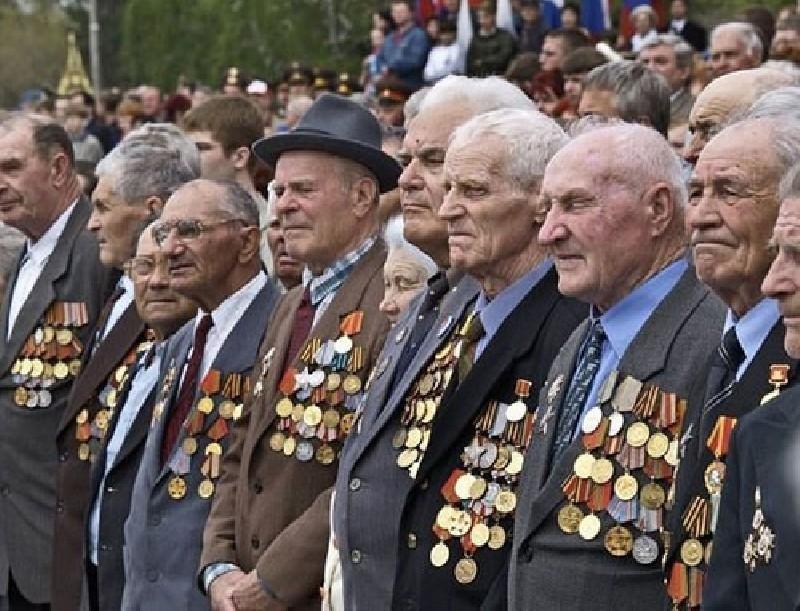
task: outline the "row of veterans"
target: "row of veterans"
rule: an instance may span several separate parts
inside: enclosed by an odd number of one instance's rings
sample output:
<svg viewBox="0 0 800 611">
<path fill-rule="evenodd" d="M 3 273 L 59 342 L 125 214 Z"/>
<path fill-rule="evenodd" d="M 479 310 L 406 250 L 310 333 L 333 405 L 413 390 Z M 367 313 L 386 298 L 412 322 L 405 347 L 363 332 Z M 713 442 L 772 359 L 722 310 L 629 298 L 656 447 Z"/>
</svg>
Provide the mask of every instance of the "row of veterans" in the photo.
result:
<svg viewBox="0 0 800 611">
<path fill-rule="evenodd" d="M 132 133 L 100 165 L 91 204 L 79 191 L 70 140 L 62 128 L 36 116 L 13 114 L 0 124 L 0 219 L 27 237 L 0 309 L 0 454 L 7 466 L 0 473 L 0 604 L 10 609 L 316 609 L 323 604 L 341 609 L 515 609 L 794 608 L 800 595 L 791 576 L 798 529 L 794 521 L 792 390 L 798 353 L 796 243 L 800 127 L 786 109 L 798 91 L 785 88 L 732 112 L 745 92 L 719 86 L 687 191 L 683 166 L 661 133 L 640 124 L 587 121 L 572 139 L 514 86 L 498 78 L 448 77 L 424 97 L 395 159 L 380 150 L 381 129 L 369 111 L 339 96 L 321 95 L 294 131 L 256 141 L 252 152 L 275 169 L 275 204 L 287 255 L 304 266 L 302 283 L 283 295 L 261 266 L 258 209 L 250 192 L 235 181 L 201 178 L 198 152 L 179 131 L 157 124 Z M 391 327 L 383 308 L 386 250 L 378 218 L 378 196 L 400 186 L 405 237 L 438 267 L 426 290 Z M 726 79 L 754 78 L 747 70 Z"/>
</svg>

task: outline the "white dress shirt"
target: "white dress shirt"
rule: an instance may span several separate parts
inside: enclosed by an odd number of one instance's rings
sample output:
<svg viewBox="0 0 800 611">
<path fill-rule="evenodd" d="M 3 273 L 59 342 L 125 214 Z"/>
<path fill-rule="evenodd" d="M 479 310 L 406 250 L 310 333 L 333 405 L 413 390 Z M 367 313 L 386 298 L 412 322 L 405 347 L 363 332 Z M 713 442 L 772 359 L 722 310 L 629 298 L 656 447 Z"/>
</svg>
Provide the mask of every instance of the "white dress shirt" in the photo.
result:
<svg viewBox="0 0 800 611">
<path fill-rule="evenodd" d="M 124 291 L 118 298 L 114 304 L 108 317 L 100 339 L 104 340 L 119 320 L 130 305 L 134 300 L 134 287 L 133 282 L 127 275 L 122 275 L 116 285 Z"/>
</svg>

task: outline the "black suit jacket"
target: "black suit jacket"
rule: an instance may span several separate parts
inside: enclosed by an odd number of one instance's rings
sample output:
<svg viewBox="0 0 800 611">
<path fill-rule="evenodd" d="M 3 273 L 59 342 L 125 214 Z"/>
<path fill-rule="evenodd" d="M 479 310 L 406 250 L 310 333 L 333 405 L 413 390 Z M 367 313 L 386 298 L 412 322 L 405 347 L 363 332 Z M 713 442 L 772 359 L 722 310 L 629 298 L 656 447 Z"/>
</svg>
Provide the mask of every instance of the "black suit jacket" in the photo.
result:
<svg viewBox="0 0 800 611">
<path fill-rule="evenodd" d="M 800 610 L 800 581 L 797 568 L 800 564 L 800 526 L 798 516 L 800 489 L 797 471 L 800 454 L 800 387 L 796 386 L 763 407 L 745 416 L 734 430 L 727 466 L 726 484 L 723 490 L 718 526 L 705 588 L 703 609 L 709 611 Z M 753 529 L 756 487 L 760 493 L 763 522 L 774 536 L 772 555 L 768 562 L 762 555 L 757 561 L 752 571 L 744 564 L 743 555 L 745 542 Z"/>
<path fill-rule="evenodd" d="M 707 32 L 704 26 L 690 20 L 687 20 L 682 30 L 673 29 L 670 24 L 663 28 L 662 33 L 670 32 L 680 36 L 693 47 L 696 52 L 702 53 L 706 51 L 707 45 Z"/>
<path fill-rule="evenodd" d="M 515 400 L 515 384 L 518 379 L 530 380 L 532 384 L 528 401 L 530 411 L 535 409 L 538 395 L 554 357 L 574 329 L 589 313 L 586 305 L 560 295 L 557 290 L 557 275 L 552 269 L 526 296 L 503 323 L 465 379 L 443 403 L 434 421 L 429 444 L 413 487 L 406 498 L 399 533 L 397 572 L 392 606 L 397 609 L 446 609 L 461 610 L 485 608 L 505 609 L 506 565 L 511 547 L 510 539 L 501 550 L 479 549 L 474 557 L 478 565 L 477 579 L 469 585 L 460 585 L 453 576 L 453 569 L 460 556 L 452 544 L 449 563 L 440 568 L 433 567 L 427 555 L 438 540 L 431 530 L 437 514 L 445 502 L 440 491 L 453 470 L 463 465 L 460 456 L 474 434 L 474 419 L 485 410 L 490 400 L 510 403 Z M 506 527 L 510 528 L 510 520 L 506 520 Z"/>
</svg>

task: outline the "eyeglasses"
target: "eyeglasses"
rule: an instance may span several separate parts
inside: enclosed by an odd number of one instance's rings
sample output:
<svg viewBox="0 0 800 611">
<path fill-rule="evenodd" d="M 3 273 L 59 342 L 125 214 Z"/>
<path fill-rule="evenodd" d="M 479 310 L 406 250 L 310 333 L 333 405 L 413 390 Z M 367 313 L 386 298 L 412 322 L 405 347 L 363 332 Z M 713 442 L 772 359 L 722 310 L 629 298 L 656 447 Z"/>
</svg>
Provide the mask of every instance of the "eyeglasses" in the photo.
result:
<svg viewBox="0 0 800 611">
<path fill-rule="evenodd" d="M 152 226 L 151 233 L 153 239 L 158 246 L 162 246 L 174 229 L 176 238 L 182 242 L 188 242 L 196 239 L 202 234 L 210 231 L 219 226 L 234 222 L 246 224 L 245 220 L 239 219 L 226 219 L 215 222 L 207 222 L 197 219 L 188 218 L 190 219 L 180 219 L 173 221 L 165 221 L 157 223 Z"/>
</svg>

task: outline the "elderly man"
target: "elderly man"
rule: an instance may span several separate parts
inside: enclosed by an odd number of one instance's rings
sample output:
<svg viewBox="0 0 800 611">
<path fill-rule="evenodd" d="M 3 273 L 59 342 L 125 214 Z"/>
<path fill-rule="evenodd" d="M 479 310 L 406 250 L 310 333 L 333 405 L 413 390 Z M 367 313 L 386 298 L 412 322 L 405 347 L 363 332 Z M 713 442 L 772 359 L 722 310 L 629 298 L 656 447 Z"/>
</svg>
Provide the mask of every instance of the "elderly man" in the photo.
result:
<svg viewBox="0 0 800 611">
<path fill-rule="evenodd" d="M 60 568 L 53 573 L 52 606 L 54 610 L 77 610 L 80 605 L 84 562 L 88 568 L 90 591 L 96 584 L 95 575 L 98 566 L 112 565 L 107 560 L 120 557 L 120 549 L 91 549 L 84 555 L 86 532 L 84 526 L 90 500 L 94 494 L 90 487 L 90 470 L 101 452 L 106 433 L 117 425 L 117 401 L 123 382 L 135 366 L 130 357 L 150 342 L 145 324 L 139 316 L 134 301 L 134 287 L 131 277 L 122 275 L 113 294 L 104 307 L 91 342 L 87 347 L 89 355 L 83 371 L 76 379 L 67 409 L 57 430 L 56 442 L 60 458 L 57 471 L 57 503 L 61 508 L 56 515 L 53 555 L 54 565 Z M 129 137 L 97 167 L 98 183 L 92 197 L 93 209 L 87 226 L 95 235 L 100 246 L 100 260 L 106 266 L 121 273 L 133 256 L 140 231 L 153 219 L 158 217 L 168 197 L 182 184 L 196 177 L 177 151 L 144 142 L 142 137 Z M 141 415 L 142 422 L 149 422 L 149 416 Z"/>
<path fill-rule="evenodd" d="M 395 160 L 380 150 L 381 127 L 369 111 L 349 100 L 323 93 L 293 132 L 265 138 L 256 145 L 255 153 L 275 168 L 276 210 L 281 220 L 288 253 L 308 267 L 304 283 L 286 294 L 274 316 L 288 324 L 270 327 L 261 347 L 252 399 L 245 408 L 248 417 L 235 428 L 236 448 L 223 462 L 221 485 L 206 528 L 200 578 L 216 609 L 318 609 L 327 542 L 330 490 L 336 478 L 337 454 L 355 421 L 364 385 L 388 330 L 388 319 L 377 310 L 383 294 L 382 271 L 386 256 L 385 244 L 378 237 L 377 205 L 380 193 L 394 189 L 401 169 Z"/>
<path fill-rule="evenodd" d="M 58 460 L 55 441 L 56 430 L 65 416 L 66 403 L 97 317 L 115 281 L 108 269 L 100 264 L 96 239 L 84 230 L 92 207 L 81 194 L 68 135 L 60 126 L 38 117 L 13 114 L 0 123 L 0 220 L 26 235 L 25 252 L 9 284 L 0 313 L 0 455 L 9 467 L 0 471 L 0 513 L 3 522 L 0 537 L 0 606 L 9 605 L 11 609 L 49 609 L 53 526 L 57 507 L 55 486 Z"/>
<path fill-rule="evenodd" d="M 642 124 L 653 128 L 666 138 L 668 133 L 670 118 L 670 90 L 665 79 L 660 75 L 648 69 L 640 63 L 626 60 L 608 63 L 593 69 L 583 81 L 583 88 L 578 109 L 579 116 L 596 115 L 611 118 L 618 118 L 626 122 Z"/>
<path fill-rule="evenodd" d="M 712 30 L 710 37 L 710 50 L 709 48 L 711 76 L 715 79 L 731 72 L 759 67 L 762 62 L 763 43 L 756 28 L 752 24 L 744 22 L 731 22 L 721 24 Z"/>
<path fill-rule="evenodd" d="M 546 168 L 541 199 L 547 216 L 538 236 L 555 260 L 560 292 L 591 303 L 591 317 L 568 340 L 552 367 L 539 400 L 537 416 L 521 482 L 510 571 L 510 609 L 539 609 L 557 602 L 564 608 L 595 611 L 660 609 L 665 603 L 658 539 L 685 399 L 719 337 L 723 317 L 721 304 L 698 280 L 686 262 L 684 216 L 686 193 L 680 163 L 665 140 L 647 127 L 621 124 L 584 133 L 561 150 Z M 608 584 L 609 575 L 615 575 L 613 587 Z"/>
<path fill-rule="evenodd" d="M 687 121 L 694 102 L 694 97 L 690 91 L 689 84 L 693 61 L 693 48 L 676 34 L 661 34 L 644 42 L 638 57 L 639 61 L 652 70 L 662 75 L 668 83 L 670 90 L 670 125 L 676 125 Z"/>
<path fill-rule="evenodd" d="M 132 493 L 130 514 L 125 526 L 125 584 L 121 609 L 202 609 L 210 606 L 197 587 L 195 576 L 202 545 L 202 533 L 221 472 L 221 462 L 231 439 L 230 431 L 242 411 L 242 403 L 249 392 L 249 378 L 267 322 L 280 293 L 262 271 L 259 256 L 258 210 L 248 192 L 236 182 L 200 179 L 185 184 L 168 199 L 160 219 L 150 228 L 154 240 L 166 256 L 171 288 L 199 305 L 198 315 L 171 338 L 165 352 L 152 415 L 152 423 Z"/>
<path fill-rule="evenodd" d="M 763 94 L 774 89 L 794 84 L 793 76 L 773 69 L 758 68 L 734 73 L 716 79 L 705 88 L 697 98 L 689 117 L 689 136 L 683 154 L 684 158 L 693 165 L 706 144 L 715 135 L 720 132 L 723 126 L 738 113 L 743 112 Z"/>
<path fill-rule="evenodd" d="M 687 223 L 691 231 L 691 247 L 698 277 L 729 306 L 720 346 L 710 361 L 708 377 L 692 395 L 684 425 L 680 468 L 676 479 L 675 498 L 669 531 L 673 532 L 666 562 L 668 592 L 676 608 L 691 608 L 701 605 L 706 549 L 710 548 L 717 524 L 720 495 L 725 479 L 725 464 L 731 431 L 739 418 L 776 395 L 776 390 L 794 382 L 796 363 L 783 349 L 785 329 L 779 318 L 778 303 L 762 294 L 761 287 L 774 255 L 768 244 L 778 213 L 778 185 L 783 174 L 800 159 L 800 129 L 795 125 L 770 119 L 744 121 L 730 126 L 713 138 L 701 153 L 689 184 Z M 707 506 L 707 521 L 696 519 L 693 507 Z"/>
<path fill-rule="evenodd" d="M 769 407 L 755 410 L 740 420 L 732 436 L 717 531 L 714 540 L 714 550 L 708 572 L 703 608 L 713 611 L 747 611 L 796 608 L 800 593 L 796 572 L 800 542 L 798 538 L 797 508 L 800 497 L 796 467 L 798 460 L 800 425 L 797 407 L 800 391 L 795 387 L 769 402 Z M 800 340 L 797 323 L 800 272 L 795 254 L 800 244 L 800 179 L 796 165 L 781 183 L 781 205 L 772 240 L 777 255 L 762 285 L 763 293 L 777 300 L 786 325 L 785 351 L 794 358 L 800 358 Z M 797 132 L 797 126 L 793 124 L 790 131 Z"/>
</svg>

